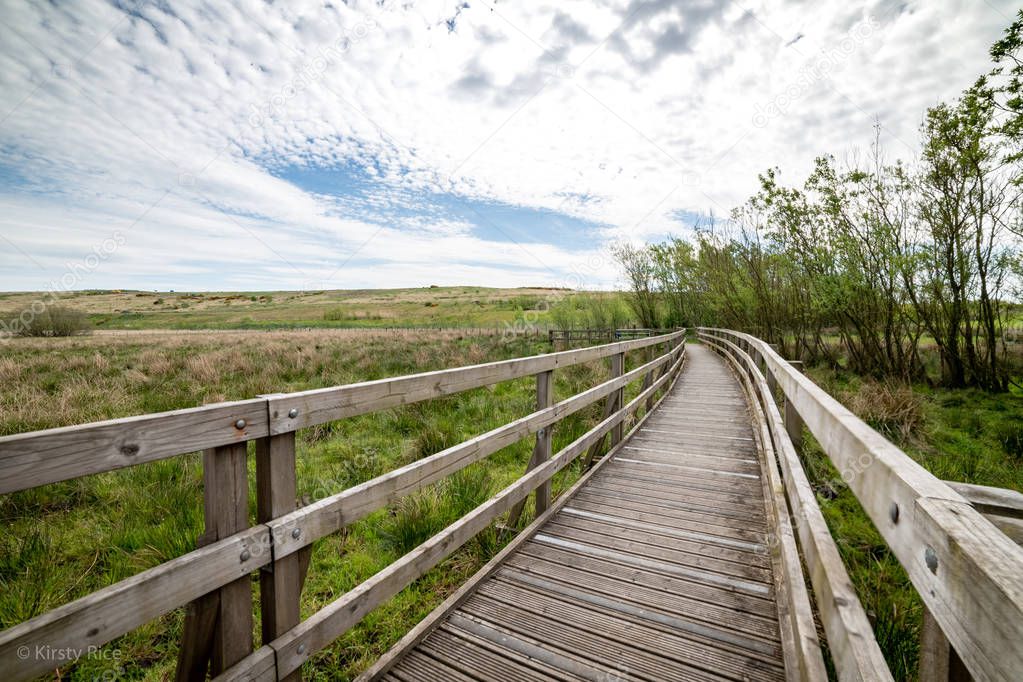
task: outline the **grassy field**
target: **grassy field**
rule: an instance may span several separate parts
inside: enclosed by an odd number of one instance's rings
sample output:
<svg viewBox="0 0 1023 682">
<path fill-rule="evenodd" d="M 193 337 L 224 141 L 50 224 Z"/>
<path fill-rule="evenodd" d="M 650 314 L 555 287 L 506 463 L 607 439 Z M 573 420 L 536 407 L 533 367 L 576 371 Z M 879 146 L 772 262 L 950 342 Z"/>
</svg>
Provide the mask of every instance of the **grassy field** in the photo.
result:
<svg viewBox="0 0 1023 682">
<path fill-rule="evenodd" d="M 820 368 L 810 368 L 809 373 L 814 380 L 935 475 L 942 479 L 1023 490 L 1023 392 L 1015 388 L 1010 394 L 994 395 L 977 390 L 950 390 L 921 385 L 909 387 L 866 380 L 852 374 Z M 874 624 L 875 633 L 896 680 L 916 680 L 922 603 L 905 572 L 817 443 L 810 437 L 804 451 L 804 464 L 818 499 L 861 600 Z"/>
<path fill-rule="evenodd" d="M 325 386 L 550 351 L 546 344 L 523 338 L 505 339 L 498 335 L 468 336 L 456 332 L 319 330 L 299 331 L 98 335 L 58 339 L 13 339 L 5 345 L 0 364 L 0 435 L 264 394 Z M 202 529 L 202 480 L 199 456 L 194 454 L 0 497 L 0 628 L 6 628 L 193 549 Z M 298 487 L 302 498 L 309 503 L 532 412 L 535 399 L 533 379 L 523 379 L 442 399 L 302 430 L 298 438 Z M 533 444 L 522 441 L 415 496 L 316 543 L 302 604 L 303 618 L 343 594 L 523 474 Z M 360 624 L 306 667 L 309 679 L 347 679 L 366 667 L 482 564 L 508 539 L 490 529 Z M 105 650 L 119 653 L 119 658 L 88 657 L 59 671 L 59 679 L 83 680 L 117 672 L 127 679 L 167 679 L 171 677 L 183 619 L 180 609 L 111 643 Z M 556 371 L 555 399 L 562 399 L 609 377 L 603 362 Z M 555 430 L 555 448 L 562 447 L 599 419 L 600 404 L 568 418 Z M 573 466 L 554 479 L 555 494 L 571 484 L 580 473 Z"/>
<path fill-rule="evenodd" d="M 495 327 L 527 318 L 535 322 L 547 319 L 550 308 L 576 293 L 567 290 L 534 288 L 498 289 L 483 287 L 431 287 L 420 289 L 248 292 L 180 292 L 94 291 L 72 292 L 62 296 L 62 304 L 85 312 L 96 329 L 278 329 L 314 327 Z M 0 311 L 9 312 L 24 310 L 41 296 L 37 293 L 0 293 Z"/>
</svg>

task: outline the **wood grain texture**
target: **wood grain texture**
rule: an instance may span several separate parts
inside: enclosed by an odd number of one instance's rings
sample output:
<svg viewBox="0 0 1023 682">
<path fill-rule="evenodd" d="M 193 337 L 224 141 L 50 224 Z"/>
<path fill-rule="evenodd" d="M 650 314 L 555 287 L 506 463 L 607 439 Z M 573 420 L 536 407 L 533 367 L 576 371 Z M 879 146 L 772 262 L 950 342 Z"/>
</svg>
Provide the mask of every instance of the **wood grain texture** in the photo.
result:
<svg viewBox="0 0 1023 682">
<path fill-rule="evenodd" d="M 957 492 L 924 469 L 779 356 L 760 339 L 728 330 L 700 329 L 702 333 L 734 341 L 743 340 L 762 357 L 784 393 L 831 460 L 903 567 L 932 615 L 970 672 L 979 679 L 1010 680 L 1023 679 L 1023 616 L 1023 549 L 997 528 Z M 892 508 L 900 510 L 893 520 Z"/>
<path fill-rule="evenodd" d="M 639 377 L 652 368 L 678 361 L 680 350 L 662 357 L 588 390 L 462 443 L 326 498 L 269 523 L 272 529 L 276 556 L 280 557 L 293 552 L 323 537 L 408 494 L 412 493 L 537 432 L 584 408 Z M 297 528 L 299 536 L 293 536 Z"/>
<path fill-rule="evenodd" d="M 82 476 L 114 470 L 218 446 L 242 442 L 267 435 L 269 431 L 265 399 L 252 399 L 193 408 L 0 437 L 0 494 L 12 492 Z M 245 421 L 242 428 L 237 427 L 239 420 Z"/>
<path fill-rule="evenodd" d="M 688 433 L 680 426 L 678 448 L 664 473 L 636 464 L 663 458 L 640 447 L 628 451 L 672 398 L 695 394 L 708 383 L 734 386 L 734 381 L 720 362 L 704 349 L 691 347 L 686 372 L 629 436 L 508 548 L 360 679 L 442 679 L 447 669 L 433 665 L 435 651 L 446 651 L 444 663 L 477 680 L 528 679 L 539 673 L 542 679 L 777 680 L 786 678 L 767 547 L 766 510 L 759 476 L 745 483 L 741 495 L 735 495 L 731 479 L 710 477 L 694 484 L 681 472 Z M 494 665 L 494 657 L 527 672 L 519 678 Z M 688 526 L 681 526 L 676 514 L 701 509 Z M 745 519 L 728 516 L 732 503 L 744 511 Z M 628 404 L 638 410 L 646 404 L 643 393 Z M 684 415 L 700 406 L 673 408 Z M 635 501 L 616 496 L 638 491 Z M 719 519 L 711 516 L 716 507 L 724 515 Z M 726 506 L 715 505 L 715 500 L 729 500 Z M 722 445 L 723 458 L 731 445 Z"/>
<path fill-rule="evenodd" d="M 873 632 L 872 627 L 855 591 L 802 466 L 775 400 L 775 393 L 757 367 L 754 375 L 754 359 L 744 353 L 740 355 L 738 346 L 725 339 L 707 339 L 708 343 L 730 353 L 745 365 L 757 388 L 757 399 L 767 419 L 772 443 L 782 469 L 784 486 L 792 512 L 791 524 L 799 540 L 822 623 L 826 633 L 830 652 L 840 679 L 845 680 L 880 681 L 893 679 Z"/>
<path fill-rule="evenodd" d="M 505 381 L 524 377 L 643 348 L 684 337 L 685 331 L 658 336 L 619 342 L 593 347 L 438 371 L 284 395 L 270 400 L 271 433 L 282 433 L 342 418 L 444 396 Z"/>
</svg>

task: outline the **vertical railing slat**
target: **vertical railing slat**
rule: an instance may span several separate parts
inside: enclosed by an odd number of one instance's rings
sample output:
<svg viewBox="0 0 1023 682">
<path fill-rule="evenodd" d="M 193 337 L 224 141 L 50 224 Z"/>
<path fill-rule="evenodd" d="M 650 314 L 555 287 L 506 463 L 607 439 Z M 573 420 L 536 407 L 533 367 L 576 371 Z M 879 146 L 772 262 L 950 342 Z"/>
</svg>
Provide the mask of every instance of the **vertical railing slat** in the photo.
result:
<svg viewBox="0 0 1023 682">
<path fill-rule="evenodd" d="M 296 450 L 295 431 L 257 440 L 256 448 L 257 492 L 257 521 L 267 522 L 291 512 L 296 508 Z M 300 622 L 300 600 L 304 574 L 300 551 L 275 560 L 260 571 L 261 630 L 263 644 L 269 643 Z M 295 682 L 301 679 L 301 671 L 296 671 L 284 679 Z"/>
</svg>

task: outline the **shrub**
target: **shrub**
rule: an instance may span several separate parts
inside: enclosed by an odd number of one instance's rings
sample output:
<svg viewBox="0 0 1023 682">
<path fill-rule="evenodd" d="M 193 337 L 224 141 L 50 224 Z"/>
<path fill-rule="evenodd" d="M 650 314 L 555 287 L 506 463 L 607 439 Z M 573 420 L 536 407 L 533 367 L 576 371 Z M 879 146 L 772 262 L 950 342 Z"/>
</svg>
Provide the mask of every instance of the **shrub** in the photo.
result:
<svg viewBox="0 0 1023 682">
<path fill-rule="evenodd" d="M 892 439 L 906 440 L 921 428 L 923 421 L 923 399 L 907 385 L 891 381 L 885 382 L 875 382 L 869 381 L 863 383 L 856 392 L 851 394 L 847 401 L 848 407 L 873 428 Z"/>
<path fill-rule="evenodd" d="M 90 332 L 92 327 L 85 313 L 60 305 L 46 306 L 42 311 L 37 313 L 31 309 L 27 309 L 17 314 L 9 316 L 5 323 L 7 327 L 14 335 L 28 337 L 63 337 L 86 334 Z"/>
</svg>

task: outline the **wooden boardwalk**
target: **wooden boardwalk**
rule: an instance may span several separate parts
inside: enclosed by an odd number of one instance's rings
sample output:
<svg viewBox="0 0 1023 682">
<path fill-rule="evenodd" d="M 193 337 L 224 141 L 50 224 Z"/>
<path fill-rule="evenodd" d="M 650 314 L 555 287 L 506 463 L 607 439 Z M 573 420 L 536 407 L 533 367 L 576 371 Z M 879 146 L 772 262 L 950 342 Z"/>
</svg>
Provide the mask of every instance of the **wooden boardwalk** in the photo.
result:
<svg viewBox="0 0 1023 682">
<path fill-rule="evenodd" d="M 785 678 L 774 583 L 776 571 L 767 545 L 768 527 L 757 447 L 743 392 L 722 359 L 703 346 L 690 346 L 686 369 L 670 394 L 606 464 L 573 493 L 530 539 L 520 545 L 420 642 L 380 678 L 407 682 L 429 680 L 776 680 Z"/>
</svg>

